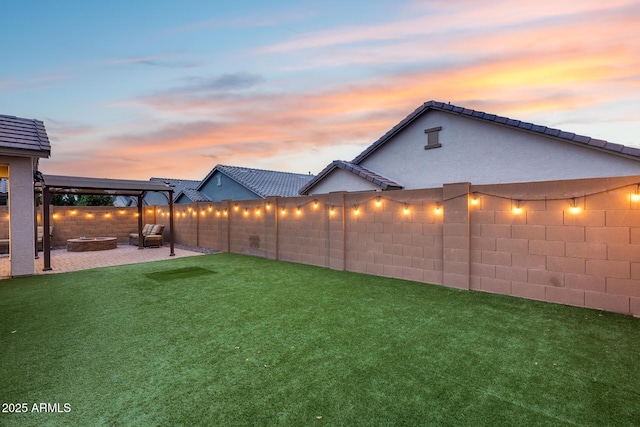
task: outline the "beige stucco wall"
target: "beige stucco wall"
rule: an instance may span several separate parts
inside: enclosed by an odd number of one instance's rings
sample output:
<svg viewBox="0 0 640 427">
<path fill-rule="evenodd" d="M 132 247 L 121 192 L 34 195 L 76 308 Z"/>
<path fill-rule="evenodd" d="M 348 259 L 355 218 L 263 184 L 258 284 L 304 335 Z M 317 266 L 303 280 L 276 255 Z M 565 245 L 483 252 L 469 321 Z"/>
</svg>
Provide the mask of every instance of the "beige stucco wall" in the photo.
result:
<svg viewBox="0 0 640 427">
<path fill-rule="evenodd" d="M 438 111 L 429 111 L 417 119 L 361 163 L 360 165 L 400 184 L 406 189 L 429 188 L 439 187 L 446 183 L 459 182 L 471 182 L 475 184 L 489 184 L 635 175 L 640 173 L 640 162 L 601 151 L 479 120 Z M 345 180 L 341 174 L 331 174 L 312 190 L 317 194 L 330 191 L 358 191 L 351 181 Z M 428 138 L 424 130 L 442 126 L 439 136 L 440 148 L 424 150 Z"/>
<path fill-rule="evenodd" d="M 27 157 L 16 157 L 0 156 L 0 164 L 9 164 L 9 208 L 10 224 L 9 228 L 11 267 L 12 276 L 30 275 L 35 273 L 34 264 L 35 251 L 34 244 L 35 239 L 34 220 L 33 163 L 34 159 Z"/>
<path fill-rule="evenodd" d="M 326 178 L 321 181 L 310 190 L 309 194 L 324 194 L 336 191 L 344 191 L 345 189 L 349 189 L 349 191 L 380 191 L 381 188 L 373 183 L 356 176 L 357 175 L 339 168 L 337 168 L 328 174 Z"/>
</svg>

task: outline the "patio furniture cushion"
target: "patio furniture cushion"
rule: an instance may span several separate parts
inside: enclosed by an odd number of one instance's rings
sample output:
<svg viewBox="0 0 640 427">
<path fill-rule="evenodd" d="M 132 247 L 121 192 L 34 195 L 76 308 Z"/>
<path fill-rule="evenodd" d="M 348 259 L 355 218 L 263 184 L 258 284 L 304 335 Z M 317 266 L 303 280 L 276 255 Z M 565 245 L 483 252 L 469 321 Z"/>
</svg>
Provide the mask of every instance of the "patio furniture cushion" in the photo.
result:
<svg viewBox="0 0 640 427">
<path fill-rule="evenodd" d="M 143 246 L 163 246 L 163 236 L 162 236 L 165 226 L 162 224 L 145 224 L 142 231 L 143 241 Z M 134 245 L 138 245 L 138 232 L 131 232 L 129 235 L 129 244 Z"/>
</svg>

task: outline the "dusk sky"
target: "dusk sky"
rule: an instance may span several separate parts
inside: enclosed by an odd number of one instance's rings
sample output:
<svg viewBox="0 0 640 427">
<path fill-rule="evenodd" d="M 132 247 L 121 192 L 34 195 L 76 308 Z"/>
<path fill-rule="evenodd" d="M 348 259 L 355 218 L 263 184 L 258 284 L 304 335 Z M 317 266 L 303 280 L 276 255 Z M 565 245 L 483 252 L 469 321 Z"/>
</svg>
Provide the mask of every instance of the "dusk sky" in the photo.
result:
<svg viewBox="0 0 640 427">
<path fill-rule="evenodd" d="M 217 164 L 316 174 L 334 159 L 350 160 L 424 102 L 436 100 L 627 145 L 640 147 L 640 1 L 617 0 L 523 1 L 514 0 L 458 1 L 174 1 L 23 1 L 3 1 L 0 16 L 2 55 L 0 62 L 0 114 L 39 119 L 45 123 L 52 145 L 52 156 L 39 164 L 43 173 L 147 180 L 151 177 L 201 179 Z"/>
</svg>

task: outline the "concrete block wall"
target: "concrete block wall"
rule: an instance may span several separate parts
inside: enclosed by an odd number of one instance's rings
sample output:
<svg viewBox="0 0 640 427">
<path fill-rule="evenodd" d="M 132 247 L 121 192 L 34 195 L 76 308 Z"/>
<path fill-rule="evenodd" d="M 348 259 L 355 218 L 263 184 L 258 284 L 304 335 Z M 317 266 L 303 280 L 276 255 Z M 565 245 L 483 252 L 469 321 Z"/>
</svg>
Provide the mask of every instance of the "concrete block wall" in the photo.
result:
<svg viewBox="0 0 640 427">
<path fill-rule="evenodd" d="M 636 315 L 640 315 L 640 233 L 640 201 L 634 201 L 639 177 L 614 178 L 514 184 L 499 186 L 471 186 L 470 203 L 470 246 L 471 264 L 470 289 Z"/>
<path fill-rule="evenodd" d="M 176 243 L 301 263 L 466 289 L 599 309 L 640 316 L 640 195 L 636 198 L 640 176 L 476 186 L 469 183 L 446 184 L 443 188 L 404 191 L 339 193 L 289 198 L 270 197 L 265 200 L 227 201 L 175 206 Z M 67 239 L 82 236 L 117 236 L 122 243 L 128 241 L 128 233 L 137 228 L 137 208 L 81 207 L 52 207 L 54 231 L 53 246 L 63 246 Z M 145 207 L 143 223 L 166 223 L 168 232 L 168 207 Z"/>
<path fill-rule="evenodd" d="M 50 223 L 53 227 L 52 246 L 57 247 L 65 246 L 67 239 L 82 237 L 117 237 L 119 243 L 127 243 L 130 232 L 137 230 L 138 226 L 137 208 L 133 207 L 116 208 L 112 207 L 82 207 L 50 206 L 51 219 Z M 42 212 L 40 207 L 39 220 Z"/>
</svg>

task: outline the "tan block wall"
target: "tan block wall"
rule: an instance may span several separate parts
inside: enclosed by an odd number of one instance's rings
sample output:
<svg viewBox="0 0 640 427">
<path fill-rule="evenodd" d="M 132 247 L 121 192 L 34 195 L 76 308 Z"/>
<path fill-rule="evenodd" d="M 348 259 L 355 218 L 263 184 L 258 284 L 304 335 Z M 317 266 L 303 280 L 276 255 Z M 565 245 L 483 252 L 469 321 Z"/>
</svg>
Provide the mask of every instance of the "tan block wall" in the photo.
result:
<svg viewBox="0 0 640 427">
<path fill-rule="evenodd" d="M 116 208 L 112 207 L 72 207 L 50 206 L 51 219 L 49 223 L 53 226 L 52 247 L 62 247 L 66 245 L 66 240 L 81 237 L 117 237 L 119 243 L 128 243 L 129 232 L 136 231 L 138 227 L 137 208 L 133 207 Z M 38 216 L 41 224 L 41 215 L 42 209 L 41 206 Z M 145 218 L 154 216 L 145 214 Z M 168 216 L 166 222 L 168 225 Z"/>
<path fill-rule="evenodd" d="M 640 315 L 640 203 L 630 200 L 640 177 L 626 177 L 477 186 L 468 183 L 447 184 L 443 188 L 386 192 L 336 193 L 303 197 L 213 203 L 204 205 L 178 206 L 177 210 L 198 209 L 199 215 L 177 216 L 176 233 L 178 243 L 211 247 L 216 249 L 338 269 L 552 302 Z M 574 204 L 579 208 L 578 214 L 571 211 Z M 518 206 L 522 209 L 517 213 L 512 209 Z"/>
<path fill-rule="evenodd" d="M 363 273 L 605 310 L 640 316 L 640 201 L 633 201 L 630 195 L 636 191 L 640 176 L 628 177 L 491 185 L 447 184 L 443 188 L 386 192 L 334 193 L 304 197 L 176 205 L 175 231 L 177 243 Z M 129 232 L 137 228 L 136 208 L 87 208 L 53 207 L 54 246 L 63 246 L 66 239 L 82 236 L 116 236 L 125 243 Z M 144 222 L 165 223 L 169 236 L 167 206 L 145 208 Z M 0 223 L 0 234 L 7 226 Z"/>
</svg>

